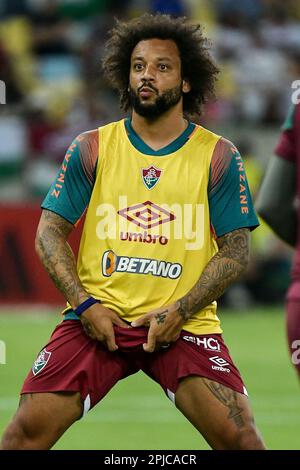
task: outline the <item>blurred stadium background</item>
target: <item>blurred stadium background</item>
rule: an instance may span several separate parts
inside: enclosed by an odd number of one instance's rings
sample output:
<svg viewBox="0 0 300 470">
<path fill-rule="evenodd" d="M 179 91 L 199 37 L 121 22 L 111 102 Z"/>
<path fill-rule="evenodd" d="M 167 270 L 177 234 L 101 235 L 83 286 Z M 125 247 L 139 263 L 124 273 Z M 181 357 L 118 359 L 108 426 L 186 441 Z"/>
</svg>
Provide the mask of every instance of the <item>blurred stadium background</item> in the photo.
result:
<svg viewBox="0 0 300 470">
<path fill-rule="evenodd" d="M 0 0 L 0 79 L 6 83 L 6 104 L 0 105 L 0 340 L 6 344 L 6 365 L 0 363 L 0 435 L 17 405 L 19 388 L 38 351 L 46 341 L 55 324 L 60 320 L 59 312 L 64 301 L 49 281 L 34 252 L 34 236 L 40 213 L 39 205 L 58 169 L 67 148 L 77 134 L 121 117 L 116 94 L 107 88 L 100 66 L 104 42 L 115 17 L 126 19 L 148 12 L 159 11 L 187 17 L 204 25 L 206 35 L 212 39 L 212 51 L 221 69 L 216 101 L 207 105 L 199 123 L 233 141 L 242 153 L 254 200 L 267 162 L 271 156 L 283 121 L 291 102 L 292 82 L 300 78 L 300 2 L 296 0 L 134 0 Z M 300 415 L 300 399 L 297 378 L 289 362 L 285 340 L 283 300 L 289 280 L 292 251 L 274 237 L 267 226 L 263 225 L 253 233 L 251 262 L 247 274 L 221 299 L 219 313 L 223 319 L 226 339 L 248 386 L 257 421 L 269 447 L 275 449 L 300 449 L 298 426 Z M 204 442 L 161 393 L 157 386 L 140 374 L 123 382 L 83 421 L 75 425 L 56 447 L 74 449 L 164 449 L 187 449 L 208 448 Z M 74 236 L 75 247 L 79 236 L 80 228 Z"/>
</svg>

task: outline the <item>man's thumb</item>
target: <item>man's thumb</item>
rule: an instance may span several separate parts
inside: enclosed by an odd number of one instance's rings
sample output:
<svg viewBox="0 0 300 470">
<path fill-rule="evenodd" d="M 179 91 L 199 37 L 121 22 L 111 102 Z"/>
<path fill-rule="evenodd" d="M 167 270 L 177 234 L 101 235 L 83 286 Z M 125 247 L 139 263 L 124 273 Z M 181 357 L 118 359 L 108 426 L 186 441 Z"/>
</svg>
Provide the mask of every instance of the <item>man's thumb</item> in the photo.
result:
<svg viewBox="0 0 300 470">
<path fill-rule="evenodd" d="M 149 321 L 147 317 L 143 316 L 133 321 L 131 324 L 132 327 L 138 327 L 143 325 L 147 322 L 148 324 L 148 320 Z"/>
</svg>

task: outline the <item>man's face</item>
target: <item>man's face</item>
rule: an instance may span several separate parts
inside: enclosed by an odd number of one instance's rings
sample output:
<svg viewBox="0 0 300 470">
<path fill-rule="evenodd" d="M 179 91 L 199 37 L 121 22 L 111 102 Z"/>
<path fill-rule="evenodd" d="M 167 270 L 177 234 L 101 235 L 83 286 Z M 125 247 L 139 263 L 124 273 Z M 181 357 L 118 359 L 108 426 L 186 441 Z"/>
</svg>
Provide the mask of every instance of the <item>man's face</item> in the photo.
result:
<svg viewBox="0 0 300 470">
<path fill-rule="evenodd" d="M 140 41 L 133 50 L 131 58 L 131 63 L 129 81 L 130 103 L 135 112 L 140 115 L 147 118 L 156 118 L 176 105 L 182 98 L 182 93 L 190 90 L 189 85 L 181 79 L 181 62 L 178 49 L 176 43 L 172 40 L 150 39 Z"/>
</svg>

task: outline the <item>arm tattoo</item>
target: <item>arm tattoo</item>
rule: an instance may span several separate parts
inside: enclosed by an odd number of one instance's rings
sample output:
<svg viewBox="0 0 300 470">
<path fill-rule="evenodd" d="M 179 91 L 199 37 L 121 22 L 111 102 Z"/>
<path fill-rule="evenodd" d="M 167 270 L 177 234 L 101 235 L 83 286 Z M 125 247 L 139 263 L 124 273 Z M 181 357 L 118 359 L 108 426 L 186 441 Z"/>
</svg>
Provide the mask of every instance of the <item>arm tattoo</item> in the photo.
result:
<svg viewBox="0 0 300 470">
<path fill-rule="evenodd" d="M 91 337 L 92 339 L 96 339 L 96 337 L 93 332 L 93 330 L 90 322 L 85 317 L 81 317 L 81 322 L 83 326 L 83 328 L 87 336 Z"/>
<path fill-rule="evenodd" d="M 242 415 L 243 409 L 238 405 L 237 398 L 237 392 L 219 383 L 214 382 L 204 378 L 203 381 L 207 387 L 219 401 L 229 409 L 228 419 L 233 419 L 235 423 L 238 428 L 242 428 L 245 423 Z"/>
<path fill-rule="evenodd" d="M 80 282 L 77 272 L 75 258 L 71 248 L 66 240 L 73 227 L 71 224 L 58 215 L 50 211 L 44 210 L 41 219 L 36 238 L 36 250 L 45 268 L 58 289 L 74 308 L 88 296 Z"/>
<path fill-rule="evenodd" d="M 24 393 L 26 394 L 22 394 L 20 397 L 19 403 L 19 407 L 21 407 L 25 401 L 26 401 L 30 398 L 31 400 L 33 395 L 32 393 Z"/>
<path fill-rule="evenodd" d="M 165 323 L 164 322 L 166 317 L 166 313 L 168 313 L 168 310 L 166 310 L 164 311 L 156 314 L 155 317 L 157 324 Z"/>
<path fill-rule="evenodd" d="M 195 313 L 199 311 L 221 296 L 225 291 L 243 272 L 247 266 L 249 254 L 249 229 L 240 229 L 229 233 L 218 239 L 219 251 L 210 261 L 205 268 L 196 284 L 193 287 L 183 298 L 179 300 L 178 314 L 186 321 Z"/>
</svg>

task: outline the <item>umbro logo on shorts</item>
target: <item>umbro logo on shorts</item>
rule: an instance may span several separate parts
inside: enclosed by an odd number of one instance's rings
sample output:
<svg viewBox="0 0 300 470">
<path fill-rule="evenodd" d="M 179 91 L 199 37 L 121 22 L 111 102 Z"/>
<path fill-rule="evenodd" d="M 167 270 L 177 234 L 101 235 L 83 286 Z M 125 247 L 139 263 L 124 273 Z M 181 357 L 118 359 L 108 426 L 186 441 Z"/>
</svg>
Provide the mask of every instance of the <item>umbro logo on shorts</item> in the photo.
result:
<svg viewBox="0 0 300 470">
<path fill-rule="evenodd" d="M 222 358 L 218 356 L 213 356 L 215 357 L 210 357 L 209 360 L 215 364 L 217 364 L 218 365 L 213 365 L 212 368 L 214 370 L 218 370 L 218 371 L 230 373 L 230 369 L 224 366 L 228 366 L 229 364 L 227 361 Z"/>
</svg>

